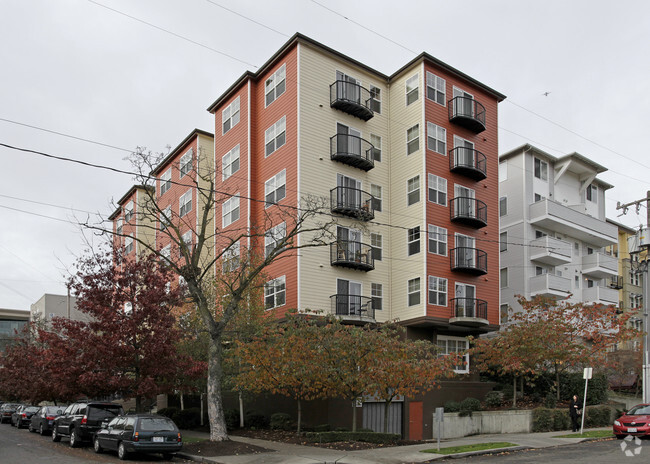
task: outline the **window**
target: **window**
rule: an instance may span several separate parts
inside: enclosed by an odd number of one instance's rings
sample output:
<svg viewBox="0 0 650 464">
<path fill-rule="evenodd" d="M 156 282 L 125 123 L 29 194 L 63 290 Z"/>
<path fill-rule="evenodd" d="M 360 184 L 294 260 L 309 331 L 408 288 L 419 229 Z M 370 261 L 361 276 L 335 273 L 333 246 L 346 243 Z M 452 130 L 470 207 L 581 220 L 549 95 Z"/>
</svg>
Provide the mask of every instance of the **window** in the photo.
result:
<svg viewBox="0 0 650 464">
<path fill-rule="evenodd" d="M 408 256 L 416 254 L 420 252 L 420 227 L 418 226 L 414 228 L 408 229 L 407 233 L 408 249 Z"/>
<path fill-rule="evenodd" d="M 418 100 L 419 96 L 419 75 L 415 73 L 415 75 L 406 80 L 406 84 L 405 88 L 406 92 L 406 104 L 407 106 L 414 102 Z"/>
<path fill-rule="evenodd" d="M 125 222 L 129 223 L 133 216 L 134 212 L 134 205 L 133 201 L 129 201 L 124 208 L 124 222 Z"/>
<path fill-rule="evenodd" d="M 240 213 L 240 207 L 239 196 L 235 197 L 232 197 L 224 202 L 222 206 L 222 227 L 226 227 L 234 222 L 239 219 Z"/>
<path fill-rule="evenodd" d="M 238 171 L 240 167 L 240 145 L 238 145 L 222 157 L 222 181 L 224 181 Z"/>
<path fill-rule="evenodd" d="M 373 210 L 377 212 L 382 212 L 382 187 L 378 185 L 371 184 L 371 194 L 373 198 L 372 201 Z"/>
<path fill-rule="evenodd" d="M 276 279 L 271 280 L 265 284 L 264 292 L 265 296 L 265 305 L 266 309 L 270 309 L 278 307 L 284 305 L 286 301 L 286 294 L 285 275 Z"/>
<path fill-rule="evenodd" d="M 586 199 L 594 203 L 597 203 L 598 191 L 598 189 L 596 185 L 591 184 L 587 187 L 586 192 Z"/>
<path fill-rule="evenodd" d="M 116 229 L 116 234 L 118 235 L 122 235 L 123 231 L 123 219 L 121 218 L 117 220 Z"/>
<path fill-rule="evenodd" d="M 125 254 L 130 254 L 134 249 L 134 242 L 133 235 L 131 234 L 125 238 Z"/>
<path fill-rule="evenodd" d="M 382 154 L 382 141 L 381 137 L 373 134 L 370 134 L 370 141 L 373 146 L 372 152 L 372 156 L 373 160 L 377 162 L 381 162 Z"/>
<path fill-rule="evenodd" d="M 160 213 L 160 230 L 163 231 L 171 224 L 171 205 L 166 208 Z"/>
<path fill-rule="evenodd" d="M 435 75 L 429 72 L 426 73 L 427 98 L 434 101 L 440 105 L 445 106 L 446 94 L 445 88 L 446 86 L 446 81 L 442 78 Z"/>
<path fill-rule="evenodd" d="M 187 174 L 192 170 L 193 150 L 191 149 L 181 157 L 179 166 L 180 172 L 180 179 Z"/>
<path fill-rule="evenodd" d="M 265 156 L 268 156 L 285 144 L 286 138 L 286 115 L 270 127 L 265 131 Z"/>
<path fill-rule="evenodd" d="M 370 234 L 372 251 L 372 259 L 382 261 L 382 256 L 383 238 L 381 234 L 373 233 Z"/>
<path fill-rule="evenodd" d="M 499 198 L 499 216 L 502 217 L 508 214 L 507 207 L 507 197 L 504 196 Z"/>
<path fill-rule="evenodd" d="M 171 168 L 161 175 L 160 180 L 160 195 L 162 195 L 171 188 Z"/>
<path fill-rule="evenodd" d="M 574 285 L 575 289 L 579 289 L 580 287 L 580 277 L 576 275 L 575 277 L 574 275 Z"/>
<path fill-rule="evenodd" d="M 278 243 L 284 240 L 286 236 L 286 223 L 284 222 L 280 224 L 273 227 L 266 231 L 265 236 L 265 258 L 275 251 L 278 245 Z M 281 250 L 277 250 L 278 253 Z"/>
<path fill-rule="evenodd" d="M 508 268 L 504 268 L 500 269 L 500 288 L 507 288 L 508 286 Z"/>
<path fill-rule="evenodd" d="M 375 283 L 371 283 L 371 294 L 372 310 L 383 310 L 383 288 L 382 284 Z"/>
<path fill-rule="evenodd" d="M 265 183 L 265 199 L 266 203 L 265 207 L 267 208 L 278 202 L 283 199 L 286 195 L 286 169 L 285 169 L 267 181 Z"/>
<path fill-rule="evenodd" d="M 536 276 L 543 275 L 548 273 L 546 269 L 540 266 L 536 266 L 535 269 L 535 274 Z"/>
<path fill-rule="evenodd" d="M 500 252 L 507 251 L 507 232 L 503 232 L 501 233 L 500 234 Z"/>
<path fill-rule="evenodd" d="M 185 245 L 185 247 L 187 247 L 189 253 L 191 254 L 192 246 L 192 231 L 190 230 L 186 232 L 181 236 L 182 241 Z M 179 254 L 182 258 L 182 246 L 180 250 L 179 248 Z"/>
<path fill-rule="evenodd" d="M 428 251 L 431 253 L 440 255 L 447 256 L 447 229 L 433 225 L 429 224 L 428 227 Z"/>
<path fill-rule="evenodd" d="M 448 283 L 447 279 L 433 276 L 429 276 L 428 295 L 428 303 L 432 305 L 447 306 Z"/>
<path fill-rule="evenodd" d="M 222 121 L 223 135 L 227 132 L 239 122 L 240 118 L 240 97 L 238 96 L 230 105 L 223 110 L 222 115 Z"/>
<path fill-rule="evenodd" d="M 239 267 L 240 263 L 240 242 L 235 242 L 223 253 L 222 260 L 222 266 L 223 272 L 231 272 L 235 270 Z"/>
<path fill-rule="evenodd" d="M 265 106 L 269 106 L 276 99 L 284 93 L 286 89 L 286 64 L 283 64 L 273 75 L 266 80 L 265 87 Z"/>
<path fill-rule="evenodd" d="M 420 180 L 419 176 L 417 176 L 412 178 L 407 181 L 407 207 L 420 201 Z"/>
<path fill-rule="evenodd" d="M 414 279 L 408 280 L 407 284 L 408 300 L 408 306 L 420 305 L 420 277 Z"/>
<path fill-rule="evenodd" d="M 591 255 L 594 254 L 594 249 L 590 247 L 586 247 L 586 249 L 587 255 Z"/>
<path fill-rule="evenodd" d="M 594 281 L 590 279 L 586 279 L 587 284 L 587 288 L 593 288 L 594 286 Z"/>
<path fill-rule="evenodd" d="M 184 194 L 179 198 L 179 216 L 182 217 L 189 213 L 192 209 L 192 190 L 190 189 Z"/>
<path fill-rule="evenodd" d="M 534 201 L 535 203 L 543 200 L 544 198 L 543 196 L 537 193 L 535 193 L 534 196 Z"/>
<path fill-rule="evenodd" d="M 441 177 L 439 177 L 433 174 L 428 174 L 428 201 L 444 206 L 448 205 L 447 204 L 447 180 Z"/>
<path fill-rule="evenodd" d="M 168 260 L 170 260 L 171 256 L 171 245 L 167 245 L 160 250 L 160 255 Z"/>
<path fill-rule="evenodd" d="M 538 158 L 534 158 L 534 175 L 535 177 L 545 181 L 548 179 L 548 163 Z"/>
<path fill-rule="evenodd" d="M 502 324 L 507 323 L 509 315 L 509 305 L 507 304 L 501 304 L 500 307 L 500 320 Z"/>
<path fill-rule="evenodd" d="M 419 150 L 419 124 L 416 125 L 408 129 L 407 130 L 407 156 Z"/>
<path fill-rule="evenodd" d="M 455 353 L 459 353 L 466 352 L 469 348 L 467 339 L 459 337 L 442 336 L 438 334 L 437 339 L 438 355 L 443 356 Z M 469 373 L 469 353 L 462 354 L 462 363 L 454 367 L 454 371 L 457 373 Z"/>
<path fill-rule="evenodd" d="M 381 114 L 381 89 L 370 84 L 370 108 L 374 113 Z"/>
<path fill-rule="evenodd" d="M 427 147 L 428 149 L 443 155 L 446 155 L 447 152 L 446 147 L 446 129 L 435 124 L 427 121 Z"/>
</svg>

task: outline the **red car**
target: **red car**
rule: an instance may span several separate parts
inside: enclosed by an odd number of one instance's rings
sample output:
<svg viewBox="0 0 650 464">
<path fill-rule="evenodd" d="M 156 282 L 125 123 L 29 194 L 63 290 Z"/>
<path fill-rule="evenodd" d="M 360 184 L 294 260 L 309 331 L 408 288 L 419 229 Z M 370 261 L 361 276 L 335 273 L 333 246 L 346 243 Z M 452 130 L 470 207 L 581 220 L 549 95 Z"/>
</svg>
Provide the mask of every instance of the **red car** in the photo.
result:
<svg viewBox="0 0 650 464">
<path fill-rule="evenodd" d="M 613 432 L 618 439 L 623 439 L 628 435 L 639 436 L 650 435 L 650 404 L 640 404 L 635 406 L 622 416 L 613 422 Z"/>
</svg>

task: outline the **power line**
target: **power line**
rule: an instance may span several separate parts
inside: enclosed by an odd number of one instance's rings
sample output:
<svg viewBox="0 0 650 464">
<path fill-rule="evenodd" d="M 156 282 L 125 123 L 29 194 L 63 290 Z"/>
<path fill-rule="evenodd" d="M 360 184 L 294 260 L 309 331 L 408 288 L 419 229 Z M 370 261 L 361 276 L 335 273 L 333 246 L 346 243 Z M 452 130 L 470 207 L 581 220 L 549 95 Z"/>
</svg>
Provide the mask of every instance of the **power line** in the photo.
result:
<svg viewBox="0 0 650 464">
<path fill-rule="evenodd" d="M 262 23 L 242 14 L 237 12 L 218 3 L 212 0 L 205 0 L 209 3 L 244 19 L 262 27 L 273 32 L 286 37 L 290 37 L 289 35 L 275 29 Z"/>
<path fill-rule="evenodd" d="M 27 202 L 40 205 L 54 207 L 68 210 L 78 212 L 99 216 L 100 214 L 96 212 L 92 212 L 84 210 L 77 209 L 70 207 L 53 204 L 41 202 L 33 200 L 6 195 L 0 194 L 0 197 L 7 198 L 15 200 Z"/>
</svg>

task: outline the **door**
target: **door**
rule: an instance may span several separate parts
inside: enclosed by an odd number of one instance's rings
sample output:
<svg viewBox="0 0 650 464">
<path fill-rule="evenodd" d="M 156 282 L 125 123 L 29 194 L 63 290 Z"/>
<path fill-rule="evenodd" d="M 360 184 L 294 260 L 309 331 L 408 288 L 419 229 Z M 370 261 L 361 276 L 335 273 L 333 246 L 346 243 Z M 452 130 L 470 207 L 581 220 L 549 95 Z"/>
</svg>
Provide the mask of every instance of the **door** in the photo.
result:
<svg viewBox="0 0 650 464">
<path fill-rule="evenodd" d="M 475 252 L 475 238 L 456 233 L 455 237 L 456 253 L 455 258 L 457 267 L 473 268 L 476 267 Z"/>
<path fill-rule="evenodd" d="M 361 208 L 361 181 L 356 180 L 356 179 L 339 174 L 337 174 L 337 183 L 338 189 L 337 202 L 339 207 L 356 210 Z"/>
<path fill-rule="evenodd" d="M 475 196 L 475 190 L 456 184 L 455 185 L 454 189 L 455 191 L 455 215 L 465 217 L 476 217 Z"/>
<path fill-rule="evenodd" d="M 337 292 L 336 315 L 360 315 L 361 311 L 361 296 L 362 286 L 360 282 L 350 281 L 342 279 L 337 279 Z"/>
<path fill-rule="evenodd" d="M 455 283 L 456 309 L 456 317 L 476 317 L 476 312 L 475 287 L 471 285 L 460 283 Z"/>
<path fill-rule="evenodd" d="M 339 71 L 336 71 L 337 87 L 337 98 L 348 100 L 353 102 L 360 103 L 360 81 Z"/>
<path fill-rule="evenodd" d="M 468 117 L 475 117 L 474 110 L 473 99 L 474 99 L 473 95 L 455 87 L 453 89 L 453 97 L 462 97 L 464 98 L 454 99 L 454 114 L 460 115 Z"/>
<path fill-rule="evenodd" d="M 420 401 L 414 402 L 409 402 L 409 440 L 415 440 L 419 441 L 423 439 L 423 403 Z"/>
<path fill-rule="evenodd" d="M 351 154 L 360 157 L 361 155 L 361 132 L 353 128 L 337 122 L 337 154 Z"/>
<path fill-rule="evenodd" d="M 361 233 L 359 230 L 337 226 L 337 259 L 341 259 L 347 261 L 354 261 L 361 255 Z"/>
<path fill-rule="evenodd" d="M 464 139 L 454 135 L 454 166 L 464 166 L 475 167 L 474 152 L 474 144 Z"/>
</svg>

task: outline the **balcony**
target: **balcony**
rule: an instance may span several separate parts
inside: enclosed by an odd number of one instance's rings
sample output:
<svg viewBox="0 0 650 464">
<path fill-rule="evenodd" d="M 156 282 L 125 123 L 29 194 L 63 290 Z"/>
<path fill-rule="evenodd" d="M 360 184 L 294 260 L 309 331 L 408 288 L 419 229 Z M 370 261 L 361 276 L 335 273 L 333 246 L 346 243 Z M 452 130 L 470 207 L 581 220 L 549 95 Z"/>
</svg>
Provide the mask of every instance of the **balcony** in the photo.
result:
<svg viewBox="0 0 650 464">
<path fill-rule="evenodd" d="M 487 273 L 487 252 L 475 248 L 461 247 L 450 249 L 451 270 L 476 275 L 483 275 Z"/>
<path fill-rule="evenodd" d="M 372 256 L 372 246 L 356 241 L 339 240 L 339 241 L 330 243 L 330 258 L 332 266 L 338 266 L 367 272 L 374 269 L 374 259 Z"/>
<path fill-rule="evenodd" d="M 617 227 L 611 224 L 570 208 L 554 201 L 548 199 L 544 199 L 534 203 L 529 206 L 529 216 L 531 224 L 558 232 L 578 239 L 587 243 L 592 244 L 596 247 L 601 247 L 618 243 L 618 234 Z"/>
<path fill-rule="evenodd" d="M 557 265 L 570 263 L 572 259 L 572 247 L 571 243 L 548 236 L 545 236 L 531 241 L 529 246 L 530 252 L 530 259 L 542 263 L 554 266 Z"/>
<path fill-rule="evenodd" d="M 449 118 L 450 122 L 457 124 L 470 130 L 476 133 L 480 133 L 486 129 L 486 121 L 485 123 L 486 114 L 485 107 L 480 103 L 471 97 L 460 96 L 452 98 L 448 103 L 449 113 Z"/>
<path fill-rule="evenodd" d="M 619 301 L 619 292 L 614 289 L 606 287 L 594 286 L 595 287 L 587 288 L 583 289 L 582 296 L 582 301 L 590 303 L 598 303 L 606 305 L 618 305 Z"/>
<path fill-rule="evenodd" d="M 602 279 L 608 277 L 618 276 L 618 262 L 616 258 L 610 255 L 607 255 L 603 253 L 596 252 L 594 253 L 585 255 L 582 259 L 582 271 L 583 275 L 588 275 L 598 279 Z"/>
<path fill-rule="evenodd" d="M 336 80 L 330 87 L 330 106 L 334 108 L 366 121 L 370 119 L 375 115 L 371 107 L 371 99 L 370 91 L 356 83 L 342 80 Z"/>
<path fill-rule="evenodd" d="M 336 134 L 330 138 L 330 146 L 331 160 L 340 162 L 353 167 L 358 168 L 364 171 L 368 171 L 374 167 L 373 151 L 374 147 L 371 143 L 357 136 L 346 134 Z"/>
<path fill-rule="evenodd" d="M 374 219 L 374 208 L 373 201 L 374 197 L 370 194 L 364 191 L 355 188 L 338 186 L 330 191 L 331 211 L 335 213 L 355 218 L 364 221 L 368 221 Z"/>
<path fill-rule="evenodd" d="M 484 202 L 470 197 L 457 197 L 450 200 L 450 209 L 451 221 L 461 223 L 478 229 L 487 226 L 487 207 Z"/>
<path fill-rule="evenodd" d="M 466 147 L 457 147 L 449 151 L 450 171 L 470 178 L 476 181 L 484 180 L 487 176 L 486 165 L 486 157 L 481 151 Z"/>
<path fill-rule="evenodd" d="M 529 280 L 530 284 L 530 290 L 531 296 L 540 296 L 554 298 L 567 298 L 571 292 L 571 281 L 570 279 L 550 274 L 543 274 L 533 277 Z"/>
<path fill-rule="evenodd" d="M 622 289 L 624 284 L 623 277 L 619 275 L 615 276 L 613 276 L 607 279 L 607 285 L 609 288 L 616 289 Z"/>
<path fill-rule="evenodd" d="M 449 321 L 450 324 L 471 327 L 477 327 L 490 324 L 487 318 L 487 302 L 484 300 L 472 298 L 455 298 L 450 300 L 450 304 L 452 309 L 452 316 Z"/>
<path fill-rule="evenodd" d="M 372 306 L 372 298 L 358 295 L 348 294 L 336 294 L 330 296 L 331 308 L 331 314 L 341 317 L 343 320 L 374 321 L 375 317 L 374 309 Z"/>
</svg>

